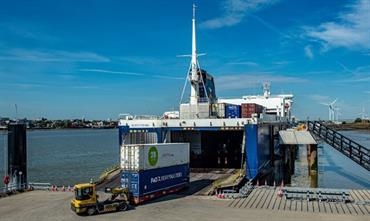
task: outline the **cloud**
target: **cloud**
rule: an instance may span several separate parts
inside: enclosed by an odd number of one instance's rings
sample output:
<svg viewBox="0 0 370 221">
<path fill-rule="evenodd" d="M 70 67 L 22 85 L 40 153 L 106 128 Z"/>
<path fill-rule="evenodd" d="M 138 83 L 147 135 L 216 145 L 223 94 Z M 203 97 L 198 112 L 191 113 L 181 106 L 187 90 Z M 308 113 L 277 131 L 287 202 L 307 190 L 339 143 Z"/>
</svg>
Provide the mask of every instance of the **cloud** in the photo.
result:
<svg viewBox="0 0 370 221">
<path fill-rule="evenodd" d="M 255 62 L 249 61 L 237 61 L 233 62 L 226 63 L 229 65 L 238 65 L 253 66 L 259 66 L 259 64 Z"/>
<path fill-rule="evenodd" d="M 257 86 L 255 85 L 260 85 L 264 82 L 279 83 L 302 83 L 307 81 L 304 79 L 292 77 L 278 75 L 271 73 L 266 73 L 251 74 L 231 75 L 219 76 L 215 79 L 217 87 L 217 89 L 224 90 L 232 90 L 250 88 L 254 88 Z"/>
<path fill-rule="evenodd" d="M 273 32 L 285 38 L 291 39 L 293 37 L 289 35 L 284 33 L 277 28 L 260 17 L 256 15 L 252 14 L 249 14 L 249 16 L 253 18 L 257 21 L 259 22 L 268 29 Z"/>
<path fill-rule="evenodd" d="M 185 80 L 185 78 L 183 77 L 174 77 L 167 75 L 152 75 L 152 77 L 164 79 L 175 80 Z"/>
<path fill-rule="evenodd" d="M 78 89 L 86 90 L 95 89 L 100 89 L 100 87 L 96 86 L 86 85 L 84 86 L 74 86 L 71 88 Z"/>
<path fill-rule="evenodd" d="M 225 27 L 233 26 L 241 22 L 245 17 L 248 13 L 257 11 L 264 7 L 266 7 L 274 4 L 279 0 L 227 0 L 222 3 L 222 7 L 223 11 L 222 15 L 219 17 L 204 21 L 205 22 L 200 23 L 200 27 L 204 28 L 213 29 Z"/>
<path fill-rule="evenodd" d="M 115 74 L 123 75 L 138 76 L 143 76 L 145 75 L 141 73 L 129 72 L 113 71 L 109 70 L 97 69 L 81 69 L 78 71 L 85 72 L 93 72 L 98 73 Z"/>
<path fill-rule="evenodd" d="M 335 62 L 345 71 L 345 72 L 350 73 L 351 76 L 344 79 L 338 80 L 336 82 L 347 83 L 359 82 L 358 83 L 370 82 L 370 65 L 362 66 L 357 67 L 353 70 L 350 69 L 342 63 L 338 61 Z"/>
<path fill-rule="evenodd" d="M 313 94 L 312 95 L 308 95 L 308 96 L 310 99 L 319 103 L 327 102 L 329 99 L 329 97 L 328 96 Z"/>
<path fill-rule="evenodd" d="M 287 61 L 281 60 L 283 61 L 273 61 L 272 63 L 273 65 L 282 66 L 287 65 L 293 62 L 291 61 Z"/>
<path fill-rule="evenodd" d="M 151 74 L 153 75 L 148 74 L 132 72 L 113 71 L 110 70 L 98 69 L 81 69 L 78 71 L 85 72 L 93 72 L 98 73 L 115 74 L 121 75 L 138 76 L 144 76 L 153 78 L 157 78 L 175 80 L 184 80 L 184 78 L 182 77 L 174 77 L 170 75 L 165 75 Z"/>
<path fill-rule="evenodd" d="M 1 22 L 0 25 L 0 34 L 10 35 L 10 37 L 15 38 L 21 38 L 26 39 L 33 40 L 44 43 L 55 43 L 59 41 L 60 41 L 60 39 L 45 32 L 44 30 L 45 28 L 38 24 L 33 23 L 29 21 L 24 21 L 14 20 L 10 22 Z"/>
<path fill-rule="evenodd" d="M 134 56 L 127 56 L 123 57 L 116 57 L 117 60 L 121 61 L 135 64 L 140 65 L 156 65 L 161 63 L 161 60 L 157 58 L 150 57 Z"/>
<path fill-rule="evenodd" d="M 22 61 L 41 62 L 109 62 L 110 59 L 92 52 L 74 52 L 58 50 L 41 50 L 31 49 L 33 50 L 25 49 L 12 49 L 7 51 L 0 54 L 0 60 Z"/>
<path fill-rule="evenodd" d="M 350 49 L 370 49 L 370 0 L 359 0 L 355 3 L 346 7 L 350 9 L 348 11 L 340 13 L 336 22 L 333 21 L 327 22 L 321 24 L 316 27 L 305 27 L 305 35 L 311 39 L 320 42 L 322 45 L 324 50 L 328 50 L 332 48 L 342 47 Z"/>
<path fill-rule="evenodd" d="M 307 45 L 304 49 L 304 52 L 307 57 L 312 60 L 314 57 L 314 55 L 312 51 L 312 46 L 311 45 Z"/>
</svg>

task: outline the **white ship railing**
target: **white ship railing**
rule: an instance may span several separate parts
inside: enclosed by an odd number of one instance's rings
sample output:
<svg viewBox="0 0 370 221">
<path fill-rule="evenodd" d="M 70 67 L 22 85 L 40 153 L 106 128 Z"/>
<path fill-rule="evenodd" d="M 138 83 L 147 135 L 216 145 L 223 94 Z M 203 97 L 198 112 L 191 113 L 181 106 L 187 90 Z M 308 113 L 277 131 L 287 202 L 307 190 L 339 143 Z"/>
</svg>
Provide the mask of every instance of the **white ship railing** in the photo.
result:
<svg viewBox="0 0 370 221">
<path fill-rule="evenodd" d="M 147 128 L 170 127 L 182 127 L 186 128 L 201 127 L 242 127 L 246 124 L 272 123 L 281 123 L 288 122 L 288 119 L 284 117 L 280 117 L 273 115 L 261 114 L 259 118 L 255 117 L 251 118 L 218 118 L 196 119 L 160 119 L 159 117 L 150 115 L 144 115 L 140 117 L 135 117 L 129 120 L 123 119 L 119 120 L 119 126 L 128 126 L 131 128 Z"/>
</svg>

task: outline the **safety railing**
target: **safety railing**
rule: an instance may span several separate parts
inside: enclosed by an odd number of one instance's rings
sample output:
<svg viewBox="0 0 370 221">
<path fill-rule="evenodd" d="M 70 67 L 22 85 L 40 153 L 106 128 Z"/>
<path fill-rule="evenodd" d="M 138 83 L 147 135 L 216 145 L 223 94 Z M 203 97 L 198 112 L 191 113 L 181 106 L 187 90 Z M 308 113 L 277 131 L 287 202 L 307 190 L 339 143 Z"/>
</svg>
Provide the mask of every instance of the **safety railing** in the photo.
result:
<svg viewBox="0 0 370 221">
<path fill-rule="evenodd" d="M 366 169 L 370 171 L 370 149 L 365 147 L 360 144 L 328 127 L 319 122 L 315 121 L 307 121 L 308 130 L 319 137 L 324 141 L 355 162 Z"/>
</svg>

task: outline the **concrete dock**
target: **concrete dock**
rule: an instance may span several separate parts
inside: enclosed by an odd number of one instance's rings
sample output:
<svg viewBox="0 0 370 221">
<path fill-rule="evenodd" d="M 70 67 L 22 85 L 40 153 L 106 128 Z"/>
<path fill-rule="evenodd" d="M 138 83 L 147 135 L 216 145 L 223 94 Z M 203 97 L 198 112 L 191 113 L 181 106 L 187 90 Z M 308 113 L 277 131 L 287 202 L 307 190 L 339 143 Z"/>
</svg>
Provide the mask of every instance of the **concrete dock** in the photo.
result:
<svg viewBox="0 0 370 221">
<path fill-rule="evenodd" d="M 229 207 L 241 209 L 254 209 L 269 210 L 287 212 L 297 212 L 309 214 L 318 213 L 325 214 L 359 216 L 367 216 L 367 219 L 370 219 L 370 190 L 343 190 L 347 193 L 343 196 L 340 194 L 336 194 L 323 196 L 319 199 L 318 195 L 311 192 L 310 194 L 303 193 L 293 193 L 284 195 L 280 197 L 277 195 L 280 188 L 264 187 L 259 187 L 254 189 L 247 198 L 234 199 L 229 203 Z"/>
<path fill-rule="evenodd" d="M 362 220 L 370 220 L 369 205 L 357 205 L 360 207 L 354 207 L 342 208 L 341 205 L 333 203 L 325 206 L 333 212 L 316 212 L 317 205 L 307 205 L 302 202 L 302 205 L 293 205 L 280 197 L 275 196 L 275 190 L 268 189 L 253 193 L 248 198 L 231 200 L 225 199 L 219 199 L 213 196 L 186 195 L 176 194 L 166 196 L 146 204 L 138 206 L 128 211 L 97 215 L 90 217 L 81 217 L 72 212 L 70 208 L 70 201 L 73 197 L 73 192 L 32 191 L 3 198 L 0 199 L 0 220 L 5 221 L 21 221 L 25 220 L 32 221 L 53 220 L 58 221 L 87 220 L 128 220 L 132 221 L 139 220 L 159 220 L 163 221 L 184 220 L 266 220 L 270 219 L 275 220 L 331 220 L 335 221 Z M 334 212 L 340 208 L 344 211 L 357 211 L 355 212 Z M 368 197 L 369 191 L 363 191 L 358 193 L 366 193 Z M 276 200 L 280 201 L 278 207 L 270 205 L 277 205 Z M 309 209 L 303 211 L 304 205 Z M 292 208 L 302 208 L 301 210 Z"/>
</svg>

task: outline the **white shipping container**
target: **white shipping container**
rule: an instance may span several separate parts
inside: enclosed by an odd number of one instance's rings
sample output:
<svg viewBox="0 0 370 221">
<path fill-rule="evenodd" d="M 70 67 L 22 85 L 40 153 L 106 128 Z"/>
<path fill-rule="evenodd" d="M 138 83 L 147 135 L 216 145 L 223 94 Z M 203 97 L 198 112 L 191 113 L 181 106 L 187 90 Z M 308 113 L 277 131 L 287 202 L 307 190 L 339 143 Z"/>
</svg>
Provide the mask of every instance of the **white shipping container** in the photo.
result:
<svg viewBox="0 0 370 221">
<path fill-rule="evenodd" d="M 189 156 L 190 152 L 190 148 L 188 143 L 156 143 L 152 144 L 125 144 L 121 146 L 120 166 L 123 170 L 138 171 L 159 168 L 177 165 L 186 164 L 190 162 Z"/>
<path fill-rule="evenodd" d="M 210 117 L 210 105 L 207 103 L 200 103 L 197 105 L 191 105 L 187 103 L 185 104 L 181 104 L 180 107 L 180 119 L 196 119 L 200 118 L 201 119 L 205 119 Z"/>
</svg>

